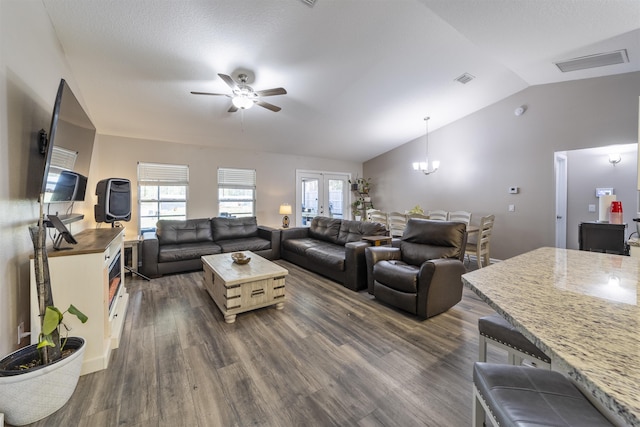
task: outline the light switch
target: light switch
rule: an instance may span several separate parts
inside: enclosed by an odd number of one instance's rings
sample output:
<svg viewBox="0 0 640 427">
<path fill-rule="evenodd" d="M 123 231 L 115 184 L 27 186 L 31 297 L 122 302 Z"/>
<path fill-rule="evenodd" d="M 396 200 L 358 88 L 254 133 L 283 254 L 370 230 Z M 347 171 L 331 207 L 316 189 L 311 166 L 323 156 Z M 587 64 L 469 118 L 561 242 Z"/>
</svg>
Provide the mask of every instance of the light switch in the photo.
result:
<svg viewBox="0 0 640 427">
<path fill-rule="evenodd" d="M 515 212 L 515 206 L 514 204 L 510 204 L 509 206 L 508 204 L 508 211 L 511 212 Z"/>
<path fill-rule="evenodd" d="M 596 205 L 594 204 L 589 204 L 588 207 L 588 212 L 593 213 L 597 212 L 596 211 Z"/>
</svg>

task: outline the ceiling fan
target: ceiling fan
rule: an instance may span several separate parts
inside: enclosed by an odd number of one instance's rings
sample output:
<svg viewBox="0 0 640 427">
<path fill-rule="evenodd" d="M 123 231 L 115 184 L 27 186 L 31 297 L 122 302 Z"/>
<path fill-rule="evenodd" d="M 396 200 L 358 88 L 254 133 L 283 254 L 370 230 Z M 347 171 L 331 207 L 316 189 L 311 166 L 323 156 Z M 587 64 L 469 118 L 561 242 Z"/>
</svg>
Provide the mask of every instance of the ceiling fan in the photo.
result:
<svg viewBox="0 0 640 427">
<path fill-rule="evenodd" d="M 235 112 L 239 109 L 249 109 L 255 104 L 275 112 L 281 111 L 280 107 L 261 100 L 261 97 L 288 94 L 284 88 L 275 88 L 257 91 L 247 84 L 248 78 L 247 74 L 242 73 L 238 75 L 238 84 L 228 75 L 219 73 L 219 77 L 232 89 L 232 94 L 228 94 L 201 92 L 192 91 L 191 93 L 195 95 L 203 95 L 226 96 L 232 99 L 232 105 L 227 112 Z"/>
</svg>

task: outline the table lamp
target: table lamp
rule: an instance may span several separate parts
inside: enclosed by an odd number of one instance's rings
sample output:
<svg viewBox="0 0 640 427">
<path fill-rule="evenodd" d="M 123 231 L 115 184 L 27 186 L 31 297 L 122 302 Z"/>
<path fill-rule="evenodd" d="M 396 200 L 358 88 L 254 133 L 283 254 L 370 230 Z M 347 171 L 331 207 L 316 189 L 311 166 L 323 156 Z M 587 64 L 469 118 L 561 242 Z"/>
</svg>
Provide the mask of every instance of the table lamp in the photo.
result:
<svg viewBox="0 0 640 427">
<path fill-rule="evenodd" d="M 289 219 L 288 215 L 292 215 L 292 209 L 291 205 L 285 203 L 285 204 L 280 205 L 279 209 L 279 213 L 280 215 L 284 215 L 282 224 L 282 228 L 288 228 L 289 226 Z"/>
</svg>

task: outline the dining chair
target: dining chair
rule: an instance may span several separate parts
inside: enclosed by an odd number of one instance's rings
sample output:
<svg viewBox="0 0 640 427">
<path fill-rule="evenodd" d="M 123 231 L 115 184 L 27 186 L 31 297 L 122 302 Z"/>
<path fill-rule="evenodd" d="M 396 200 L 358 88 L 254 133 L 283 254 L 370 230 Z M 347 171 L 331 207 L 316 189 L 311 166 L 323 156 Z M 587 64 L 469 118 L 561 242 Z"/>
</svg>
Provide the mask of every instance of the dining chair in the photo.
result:
<svg viewBox="0 0 640 427">
<path fill-rule="evenodd" d="M 408 218 L 419 219 L 430 219 L 428 215 L 420 214 L 416 213 L 412 213 L 407 215 Z"/>
<path fill-rule="evenodd" d="M 390 237 L 401 237 L 403 234 L 406 226 L 407 220 L 407 215 L 396 211 L 388 213 L 388 226 L 390 233 Z"/>
<path fill-rule="evenodd" d="M 388 230 L 388 222 L 387 213 L 379 210 L 373 209 L 367 211 L 367 220 L 370 222 L 377 222 L 383 224 Z"/>
<path fill-rule="evenodd" d="M 469 236 L 466 245 L 466 251 L 467 256 L 471 255 L 475 255 L 476 257 L 478 268 L 481 268 L 490 264 L 490 241 L 495 219 L 495 215 L 490 215 L 481 218 L 478 233 Z"/>
<path fill-rule="evenodd" d="M 448 217 L 448 212 L 443 210 L 431 210 L 433 211 L 428 211 L 428 215 L 430 220 L 436 220 L 447 221 Z"/>
<path fill-rule="evenodd" d="M 458 222 L 462 222 L 466 224 L 467 226 L 469 225 L 471 221 L 472 214 L 471 212 L 463 211 L 454 211 L 448 213 L 448 219 L 449 221 Z"/>
</svg>

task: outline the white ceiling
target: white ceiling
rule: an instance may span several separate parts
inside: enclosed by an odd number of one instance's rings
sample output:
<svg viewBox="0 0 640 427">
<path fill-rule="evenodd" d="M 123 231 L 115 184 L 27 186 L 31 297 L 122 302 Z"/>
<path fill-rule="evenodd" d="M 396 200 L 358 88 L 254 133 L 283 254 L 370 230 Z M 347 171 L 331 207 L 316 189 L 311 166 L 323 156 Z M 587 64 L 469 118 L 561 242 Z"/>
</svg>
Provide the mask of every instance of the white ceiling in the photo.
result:
<svg viewBox="0 0 640 427">
<path fill-rule="evenodd" d="M 317 0 L 313 8 L 297 0 L 43 0 L 90 115 L 99 133 L 146 139 L 364 161 L 425 134 L 424 117 L 429 114 L 431 131 L 533 85 L 630 72 L 640 70 L 640 0 Z M 192 95 L 190 91 L 229 93 L 229 89 L 216 73 L 232 74 L 239 69 L 248 69 L 256 76 L 252 86 L 257 90 L 283 86 L 289 94 L 264 99 L 283 108 L 278 114 L 257 106 L 243 112 L 228 113 L 230 98 Z M 630 63 L 562 74 L 552 62 L 627 48 Z M 467 71 L 477 78 L 464 86 L 453 80 Z"/>
</svg>

